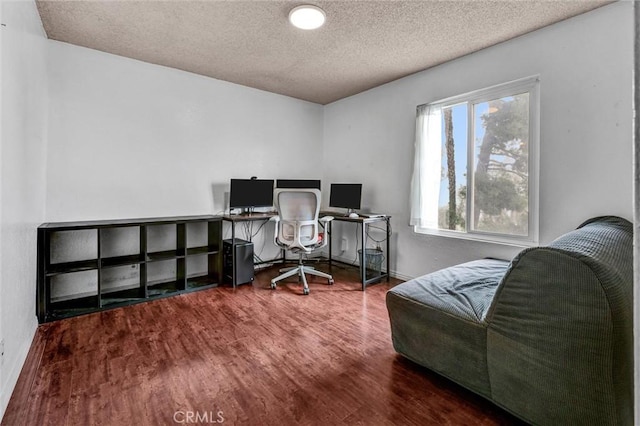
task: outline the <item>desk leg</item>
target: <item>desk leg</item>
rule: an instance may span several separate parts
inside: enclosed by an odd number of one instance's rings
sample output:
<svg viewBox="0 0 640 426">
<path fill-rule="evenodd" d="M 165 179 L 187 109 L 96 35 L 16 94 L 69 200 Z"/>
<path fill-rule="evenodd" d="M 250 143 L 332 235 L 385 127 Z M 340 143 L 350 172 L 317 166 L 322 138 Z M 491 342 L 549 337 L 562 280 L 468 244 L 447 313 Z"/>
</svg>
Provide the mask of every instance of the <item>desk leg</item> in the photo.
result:
<svg viewBox="0 0 640 426">
<path fill-rule="evenodd" d="M 366 264 L 367 266 L 366 259 L 366 222 L 363 221 L 361 224 L 361 248 L 362 250 L 360 270 L 361 274 L 362 292 L 366 289 Z"/>
<path fill-rule="evenodd" d="M 386 281 L 389 282 L 390 274 L 390 231 L 390 218 L 387 217 L 386 220 L 386 268 L 387 270 Z"/>
<path fill-rule="evenodd" d="M 329 250 L 328 262 L 329 264 L 329 271 L 332 272 L 332 223 L 330 220 L 327 224 L 327 234 Z"/>
<path fill-rule="evenodd" d="M 231 242 L 231 260 L 232 258 L 231 267 L 231 276 L 232 286 L 234 289 L 237 287 L 236 276 L 236 261 L 235 238 L 235 221 L 231 221 L 231 237 L 232 235 Z"/>
</svg>

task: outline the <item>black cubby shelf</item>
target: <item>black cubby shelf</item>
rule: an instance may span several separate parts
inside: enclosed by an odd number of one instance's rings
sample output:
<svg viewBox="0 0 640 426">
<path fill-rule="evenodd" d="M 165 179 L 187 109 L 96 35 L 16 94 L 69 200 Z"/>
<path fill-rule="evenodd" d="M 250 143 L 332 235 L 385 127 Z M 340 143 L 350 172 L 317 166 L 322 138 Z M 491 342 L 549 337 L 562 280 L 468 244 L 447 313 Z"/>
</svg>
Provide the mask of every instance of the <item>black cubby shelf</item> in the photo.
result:
<svg viewBox="0 0 640 426">
<path fill-rule="evenodd" d="M 222 243 L 222 218 L 218 216 L 204 215 L 155 218 L 108 220 L 74 222 L 45 223 L 38 227 L 38 267 L 36 305 L 38 320 L 42 323 L 184 293 L 218 286 L 222 280 L 222 255 L 219 249 Z"/>
</svg>

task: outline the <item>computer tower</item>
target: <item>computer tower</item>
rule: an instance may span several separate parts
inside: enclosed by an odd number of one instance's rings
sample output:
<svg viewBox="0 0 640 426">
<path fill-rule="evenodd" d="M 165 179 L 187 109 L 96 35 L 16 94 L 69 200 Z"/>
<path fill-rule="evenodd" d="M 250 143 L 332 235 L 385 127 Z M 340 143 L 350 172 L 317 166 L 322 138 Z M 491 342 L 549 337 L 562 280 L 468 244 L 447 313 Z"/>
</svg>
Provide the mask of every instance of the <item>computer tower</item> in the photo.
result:
<svg viewBox="0 0 640 426">
<path fill-rule="evenodd" d="M 253 258 L 254 256 L 253 243 L 251 242 L 236 238 L 233 245 L 231 239 L 227 239 L 223 241 L 223 271 L 225 281 L 230 282 L 234 285 L 239 285 L 252 282 L 254 278 L 254 267 Z M 235 269 L 233 263 L 232 250 L 235 250 Z"/>
</svg>

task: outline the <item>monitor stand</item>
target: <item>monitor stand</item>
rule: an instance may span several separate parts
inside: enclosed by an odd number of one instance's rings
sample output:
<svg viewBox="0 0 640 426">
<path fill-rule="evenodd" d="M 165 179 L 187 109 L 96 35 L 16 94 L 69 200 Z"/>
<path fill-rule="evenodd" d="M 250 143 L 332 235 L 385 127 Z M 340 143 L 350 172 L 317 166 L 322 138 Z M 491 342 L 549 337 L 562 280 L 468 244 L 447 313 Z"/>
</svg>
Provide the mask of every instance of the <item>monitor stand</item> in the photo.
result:
<svg viewBox="0 0 640 426">
<path fill-rule="evenodd" d="M 347 210 L 347 214 L 346 212 L 345 217 L 349 217 L 351 213 L 356 213 L 355 209 L 349 208 Z"/>
</svg>

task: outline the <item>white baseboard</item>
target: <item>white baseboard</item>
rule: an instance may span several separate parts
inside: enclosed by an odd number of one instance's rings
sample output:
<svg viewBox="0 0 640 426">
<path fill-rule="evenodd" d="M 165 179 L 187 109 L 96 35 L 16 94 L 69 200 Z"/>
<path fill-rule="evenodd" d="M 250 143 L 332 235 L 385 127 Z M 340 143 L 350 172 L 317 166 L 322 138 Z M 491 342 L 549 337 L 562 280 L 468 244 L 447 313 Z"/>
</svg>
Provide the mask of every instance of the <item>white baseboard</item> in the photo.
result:
<svg viewBox="0 0 640 426">
<path fill-rule="evenodd" d="M 407 281 L 413 279 L 414 277 L 406 275 L 399 273 L 396 271 L 392 271 L 390 275 L 391 276 L 395 278 L 399 279 L 403 281 Z"/>
<path fill-rule="evenodd" d="M 32 344 L 38 326 L 37 317 L 33 315 L 33 320 L 30 326 L 29 338 L 24 340 L 12 365 L 6 366 L 6 379 L 2 384 L 2 389 L 0 395 L 0 419 L 2 419 L 4 415 L 14 389 L 17 383 L 18 379 L 27 357 Z"/>
<path fill-rule="evenodd" d="M 360 262 L 356 261 L 354 264 L 354 257 L 348 257 L 336 255 L 332 255 L 332 259 L 335 260 L 358 267 Z M 405 281 L 412 279 L 412 277 L 405 275 L 393 270 L 388 273 L 391 277 L 399 279 Z M 328 252 L 323 254 L 328 257 Z M 383 272 L 387 272 L 386 271 L 383 267 Z"/>
</svg>

